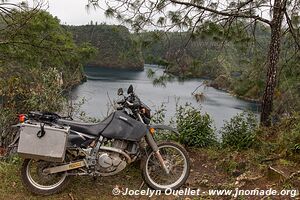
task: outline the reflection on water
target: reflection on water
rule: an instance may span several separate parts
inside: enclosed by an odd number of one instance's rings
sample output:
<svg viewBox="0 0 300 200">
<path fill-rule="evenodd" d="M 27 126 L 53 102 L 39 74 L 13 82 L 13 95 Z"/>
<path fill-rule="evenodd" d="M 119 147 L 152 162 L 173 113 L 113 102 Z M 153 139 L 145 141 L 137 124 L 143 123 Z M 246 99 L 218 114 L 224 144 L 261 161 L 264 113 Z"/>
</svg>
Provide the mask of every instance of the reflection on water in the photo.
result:
<svg viewBox="0 0 300 200">
<path fill-rule="evenodd" d="M 203 92 L 205 96 L 205 100 L 199 104 L 191 95 L 195 88 L 199 86 L 204 81 L 200 79 L 195 79 L 182 82 L 175 81 L 167 83 L 166 87 L 158 87 L 153 85 L 151 80 L 147 76 L 147 69 L 151 66 L 145 66 L 145 71 L 140 72 L 124 70 L 90 67 L 86 67 L 85 71 L 88 78 L 87 82 L 80 85 L 73 90 L 72 94 L 74 99 L 80 99 L 84 97 L 88 101 L 82 106 L 82 110 L 86 112 L 89 116 L 102 118 L 102 117 L 106 116 L 109 106 L 109 99 L 117 99 L 117 89 L 121 87 L 126 91 L 129 85 L 131 84 L 135 87 L 135 92 L 141 99 L 145 103 L 154 110 L 158 108 L 163 103 L 165 103 L 167 111 L 166 116 L 169 120 L 173 116 L 175 112 L 176 101 L 179 97 L 179 103 L 182 104 L 189 102 L 196 106 L 201 106 L 203 112 L 206 112 L 211 115 L 215 122 L 216 127 L 219 128 L 224 124 L 223 120 L 228 120 L 237 113 L 247 110 L 257 111 L 257 105 L 253 103 L 247 102 L 234 97 L 227 93 L 210 87 L 205 87 L 201 86 L 198 90 L 199 92 Z M 161 69 L 150 67 L 155 70 L 159 73 L 163 73 Z"/>
</svg>

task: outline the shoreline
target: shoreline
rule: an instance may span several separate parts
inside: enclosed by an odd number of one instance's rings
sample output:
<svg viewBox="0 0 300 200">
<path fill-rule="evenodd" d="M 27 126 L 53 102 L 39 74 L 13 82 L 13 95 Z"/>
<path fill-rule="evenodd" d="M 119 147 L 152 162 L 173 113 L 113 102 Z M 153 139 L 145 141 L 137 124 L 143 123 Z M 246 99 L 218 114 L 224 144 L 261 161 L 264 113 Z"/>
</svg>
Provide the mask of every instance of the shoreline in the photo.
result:
<svg viewBox="0 0 300 200">
<path fill-rule="evenodd" d="M 129 70 L 127 71 L 141 72 L 145 70 L 145 64 L 143 68 L 135 67 L 121 67 L 117 66 L 119 67 L 104 66 L 89 64 L 85 66 L 84 65 L 84 69 L 85 67 L 98 68 L 107 69 L 118 70 L 122 70 L 126 71 Z"/>
<path fill-rule="evenodd" d="M 230 89 L 216 86 L 213 86 L 215 85 L 211 83 L 215 80 L 209 80 L 210 82 L 206 85 L 209 87 L 211 87 L 218 90 L 223 91 L 230 94 L 235 97 L 244 101 L 250 102 L 253 103 L 260 104 L 260 100 L 259 99 L 251 98 L 243 96 L 240 96 L 235 93 L 231 90 Z"/>
<path fill-rule="evenodd" d="M 192 76 L 190 77 L 186 77 L 187 80 L 192 79 L 201 79 L 206 81 L 205 85 L 208 87 L 211 87 L 220 91 L 222 91 L 228 93 L 233 96 L 244 101 L 246 101 L 252 103 L 260 104 L 261 103 L 259 99 L 251 98 L 243 96 L 241 96 L 237 94 L 232 90 L 231 90 L 227 87 L 220 87 L 218 83 L 215 82 L 218 77 L 213 79 L 213 78 L 205 76 Z M 167 73 L 172 75 L 176 77 L 180 77 L 177 73 L 173 73 L 168 71 L 166 71 Z M 221 74 L 220 76 L 222 76 Z"/>
</svg>

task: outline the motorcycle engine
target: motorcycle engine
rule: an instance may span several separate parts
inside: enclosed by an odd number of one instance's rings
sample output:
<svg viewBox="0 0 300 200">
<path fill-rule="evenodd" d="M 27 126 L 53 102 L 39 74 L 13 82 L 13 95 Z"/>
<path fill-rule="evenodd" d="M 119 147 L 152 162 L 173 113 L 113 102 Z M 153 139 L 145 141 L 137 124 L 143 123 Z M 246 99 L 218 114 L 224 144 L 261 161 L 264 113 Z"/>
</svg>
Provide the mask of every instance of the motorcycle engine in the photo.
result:
<svg viewBox="0 0 300 200">
<path fill-rule="evenodd" d="M 102 168 L 101 171 L 106 172 L 110 172 L 116 170 L 116 169 L 120 164 L 123 161 L 118 154 L 119 153 L 108 152 L 109 151 L 105 152 L 100 152 L 98 158 L 98 163 L 101 168 Z"/>
<path fill-rule="evenodd" d="M 120 140 L 113 140 L 111 144 L 111 146 L 112 150 L 102 150 L 104 151 L 99 152 L 98 157 L 98 164 L 96 168 L 97 170 L 98 171 L 104 175 L 112 175 L 117 173 L 125 168 L 127 164 L 126 159 L 122 154 L 115 151 L 113 151 L 113 149 L 121 150 L 129 155 L 132 154 L 136 154 L 138 150 L 138 146 L 137 143 Z"/>
<path fill-rule="evenodd" d="M 125 150 L 126 149 L 128 144 L 127 141 L 119 140 L 114 140 L 112 143 L 112 147 L 122 150 Z"/>
<path fill-rule="evenodd" d="M 117 148 L 125 152 L 130 155 L 135 154 L 138 152 L 139 147 L 138 143 L 134 142 L 130 142 L 121 140 L 114 140 L 114 142 L 112 144 L 113 147 L 116 148 Z"/>
<path fill-rule="evenodd" d="M 127 163 L 126 160 L 123 155 L 113 151 L 111 151 L 105 150 L 107 151 L 103 151 L 99 152 L 98 157 L 98 161 L 97 170 L 102 173 L 116 173 L 122 170 L 126 167 Z M 112 143 L 112 148 L 118 149 L 123 151 L 125 150 L 127 146 L 127 142 L 126 141 L 118 140 L 114 140 Z"/>
</svg>

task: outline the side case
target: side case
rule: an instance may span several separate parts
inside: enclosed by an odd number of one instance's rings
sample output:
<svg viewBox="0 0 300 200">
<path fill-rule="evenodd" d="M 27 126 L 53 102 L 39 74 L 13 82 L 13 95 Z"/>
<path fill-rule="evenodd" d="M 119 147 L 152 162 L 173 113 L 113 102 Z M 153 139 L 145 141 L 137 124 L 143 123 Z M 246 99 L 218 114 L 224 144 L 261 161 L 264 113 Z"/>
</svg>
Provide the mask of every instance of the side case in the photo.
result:
<svg viewBox="0 0 300 200">
<path fill-rule="evenodd" d="M 49 125 L 44 125 L 44 129 L 45 133 L 42 137 L 38 137 L 38 133 L 41 129 L 41 125 L 39 124 L 23 124 L 21 128 L 18 149 L 17 151 L 21 157 L 26 158 L 49 161 L 54 162 L 63 162 L 65 157 L 66 147 L 67 143 L 67 139 L 69 132 L 69 127 L 60 127 L 60 128 L 48 126 Z"/>
</svg>

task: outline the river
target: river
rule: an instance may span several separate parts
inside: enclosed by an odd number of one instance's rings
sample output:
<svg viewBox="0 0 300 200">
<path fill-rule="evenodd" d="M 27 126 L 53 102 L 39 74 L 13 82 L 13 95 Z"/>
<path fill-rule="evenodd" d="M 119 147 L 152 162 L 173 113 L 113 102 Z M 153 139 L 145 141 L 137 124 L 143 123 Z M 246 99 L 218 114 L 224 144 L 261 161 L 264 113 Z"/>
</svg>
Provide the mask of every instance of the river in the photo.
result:
<svg viewBox="0 0 300 200">
<path fill-rule="evenodd" d="M 163 103 L 167 106 L 166 119 L 170 119 L 175 113 L 177 99 L 179 98 L 179 104 L 184 104 L 189 101 L 194 107 L 201 107 L 202 112 L 207 112 L 213 118 L 216 128 L 219 129 L 224 124 L 224 120 L 228 120 L 235 115 L 245 110 L 249 110 L 257 112 L 258 108 L 257 104 L 241 100 L 225 92 L 209 87 L 202 86 L 196 91 L 204 93 L 205 98 L 203 102 L 198 103 L 191 94 L 203 81 L 203 79 L 197 79 L 187 80 L 183 82 L 176 81 L 168 82 L 165 87 L 158 86 L 154 86 L 152 80 L 147 77 L 147 70 L 150 68 L 156 71 L 158 75 L 162 73 L 162 69 L 147 65 L 145 65 L 145 70 L 140 72 L 125 70 L 120 70 L 104 68 L 90 67 L 85 67 L 85 72 L 88 78 L 86 82 L 73 89 L 72 94 L 73 99 L 78 100 L 82 99 L 84 97 L 86 101 L 81 108 L 89 116 L 98 118 L 102 118 L 106 116 L 109 109 L 109 99 L 114 100 L 118 99 L 117 93 L 117 89 L 121 87 L 123 88 L 125 93 L 130 84 L 134 85 L 135 92 L 140 98 L 145 103 L 153 110 L 156 110 Z"/>
</svg>

